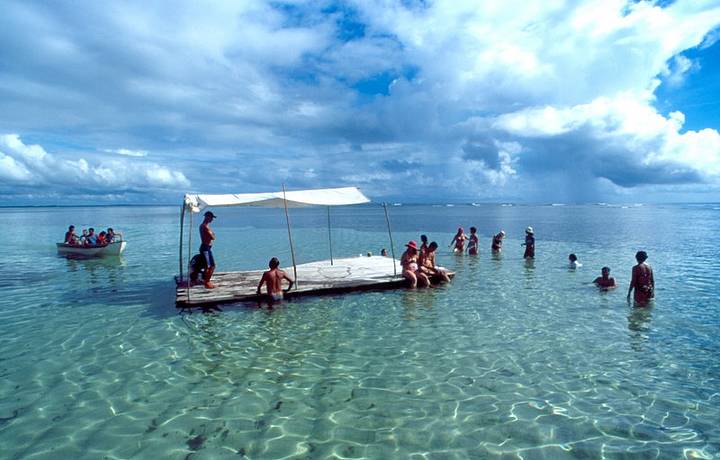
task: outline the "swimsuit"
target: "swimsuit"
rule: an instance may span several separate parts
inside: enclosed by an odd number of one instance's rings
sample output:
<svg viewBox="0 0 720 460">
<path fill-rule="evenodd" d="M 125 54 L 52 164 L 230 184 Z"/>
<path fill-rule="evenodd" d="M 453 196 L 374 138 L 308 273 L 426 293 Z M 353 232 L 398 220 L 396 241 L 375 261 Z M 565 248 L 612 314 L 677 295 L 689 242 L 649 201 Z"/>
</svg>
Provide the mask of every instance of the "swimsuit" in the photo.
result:
<svg viewBox="0 0 720 460">
<path fill-rule="evenodd" d="M 212 247 L 211 245 L 201 244 L 199 251 L 200 253 L 204 255 L 207 265 L 205 266 L 210 267 L 215 267 L 214 257 L 213 256 L 212 251 Z"/>
<path fill-rule="evenodd" d="M 468 247 L 468 253 L 471 255 L 477 255 L 478 251 L 478 240 L 477 236 L 474 235 L 470 237 L 470 241 Z"/>
<path fill-rule="evenodd" d="M 276 293 L 270 294 L 271 299 L 274 301 L 279 301 L 283 300 L 283 294 L 282 292 L 278 292 Z"/>
<path fill-rule="evenodd" d="M 526 248 L 524 254 L 523 258 L 534 258 L 534 236 L 528 235 L 527 234 L 525 241 Z"/>
</svg>

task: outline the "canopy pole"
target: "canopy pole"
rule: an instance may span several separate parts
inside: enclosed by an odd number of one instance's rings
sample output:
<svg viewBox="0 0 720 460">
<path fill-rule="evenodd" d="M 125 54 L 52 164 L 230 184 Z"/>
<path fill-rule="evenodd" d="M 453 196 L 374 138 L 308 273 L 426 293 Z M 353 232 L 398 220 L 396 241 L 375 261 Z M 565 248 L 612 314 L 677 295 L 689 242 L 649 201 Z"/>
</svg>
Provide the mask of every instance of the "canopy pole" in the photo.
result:
<svg viewBox="0 0 720 460">
<path fill-rule="evenodd" d="M 188 244 L 188 261 L 190 261 L 192 256 L 191 254 L 192 242 L 192 226 L 193 228 L 192 219 L 193 213 L 191 209 L 189 216 L 189 221 Z M 191 279 L 188 275 L 187 282 L 187 299 L 189 304 L 190 299 L 190 295 Z"/>
<path fill-rule="evenodd" d="M 392 260 L 393 258 L 393 263 L 394 275 L 397 276 L 396 260 L 395 255 L 394 246 L 391 229 L 387 208 L 386 204 L 387 203 L 383 202 L 383 206 L 390 241 Z"/>
<path fill-rule="evenodd" d="M 290 224 L 288 208 L 286 196 L 286 191 L 284 183 L 282 184 L 283 196 L 284 207 L 286 218 L 287 228 L 292 260 L 294 277 L 295 284 L 296 290 L 298 285 L 297 273 L 296 262 L 293 243 Z"/>
<path fill-rule="evenodd" d="M 330 254 L 330 259 L 331 265 L 334 265 L 333 261 L 332 242 L 331 227 L 330 210 L 330 206 L 327 206 L 328 227 L 329 250 Z"/>
<path fill-rule="evenodd" d="M 185 205 L 183 202 L 181 213 L 180 226 L 179 250 L 179 281 L 182 282 L 183 280 L 183 247 L 184 227 Z"/>
</svg>

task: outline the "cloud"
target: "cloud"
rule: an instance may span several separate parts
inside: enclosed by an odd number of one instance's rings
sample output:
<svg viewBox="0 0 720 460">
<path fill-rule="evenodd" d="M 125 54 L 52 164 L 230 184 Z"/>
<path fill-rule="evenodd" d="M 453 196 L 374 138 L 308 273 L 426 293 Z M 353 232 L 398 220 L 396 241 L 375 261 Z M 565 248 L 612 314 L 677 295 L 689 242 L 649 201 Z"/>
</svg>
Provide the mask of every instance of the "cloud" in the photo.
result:
<svg viewBox="0 0 720 460">
<path fill-rule="evenodd" d="M 105 149 L 102 151 L 109 153 L 115 153 L 119 155 L 134 157 L 146 157 L 148 154 L 148 152 L 144 150 L 133 150 L 122 148 L 118 149 Z"/>
<path fill-rule="evenodd" d="M 75 156 L 70 160 L 48 153 L 42 146 L 25 144 L 17 134 L 5 134 L 0 136 L 0 163 L 3 167 L 0 171 L 0 193 L 42 194 L 43 190 L 53 193 L 61 192 L 93 194 L 97 195 L 130 192 L 145 192 L 184 189 L 191 185 L 183 173 L 152 163 L 115 159 L 87 159 Z"/>
<path fill-rule="evenodd" d="M 416 200 L 530 197 L 539 190 L 548 200 L 558 189 L 570 199 L 616 196 L 702 184 L 718 184 L 718 132 L 713 128 L 686 132 L 681 112 L 658 113 L 653 94 L 661 83 L 671 89 L 688 85 L 688 75 L 701 75 L 705 70 L 684 51 L 716 46 L 720 6 L 713 2 L 596 0 L 573 2 L 381 1 L 264 2 L 264 1 L 197 3 L 125 1 L 116 5 L 6 2 L 0 20 L 0 128 L 45 146 L 83 146 L 54 150 L 47 160 L 2 151 L 0 185 L 30 184 L 49 193 L 75 183 L 103 195 L 119 186 L 150 195 L 191 185 L 203 192 L 274 190 L 283 182 L 292 188 L 360 184 L 370 196 L 404 196 Z M 110 153 L 98 159 L 91 151 Z M 573 185 L 581 177 L 584 189 Z M 144 161 L 150 151 L 154 164 Z"/>
</svg>

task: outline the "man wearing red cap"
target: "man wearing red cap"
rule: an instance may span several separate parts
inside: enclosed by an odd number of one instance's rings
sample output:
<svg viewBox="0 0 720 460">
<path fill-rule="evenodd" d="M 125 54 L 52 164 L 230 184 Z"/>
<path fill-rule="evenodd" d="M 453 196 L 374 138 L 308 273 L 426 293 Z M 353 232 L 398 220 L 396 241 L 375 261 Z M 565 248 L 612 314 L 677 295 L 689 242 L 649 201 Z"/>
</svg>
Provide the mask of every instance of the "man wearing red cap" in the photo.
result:
<svg viewBox="0 0 720 460">
<path fill-rule="evenodd" d="M 215 270 L 215 263 L 212 251 L 212 246 L 213 242 L 216 238 L 215 233 L 210 229 L 209 224 L 213 221 L 216 216 L 208 210 L 204 215 L 204 220 L 200 227 L 201 245 L 199 251 L 204 257 L 206 261 L 206 267 L 204 279 L 204 287 L 211 290 L 217 286 L 211 283 L 211 278 Z"/>
</svg>

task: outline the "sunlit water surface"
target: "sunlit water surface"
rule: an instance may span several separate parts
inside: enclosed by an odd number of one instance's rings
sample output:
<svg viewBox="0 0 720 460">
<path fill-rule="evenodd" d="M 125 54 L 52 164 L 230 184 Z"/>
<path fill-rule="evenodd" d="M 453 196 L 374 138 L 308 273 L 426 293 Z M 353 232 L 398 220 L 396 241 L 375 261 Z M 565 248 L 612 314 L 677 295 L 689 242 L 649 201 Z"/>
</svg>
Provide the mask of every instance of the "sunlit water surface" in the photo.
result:
<svg viewBox="0 0 720 460">
<path fill-rule="evenodd" d="M 425 232 L 440 244 L 439 262 L 457 273 L 451 285 L 435 289 L 385 291 L 302 299 L 271 310 L 253 305 L 225 305 L 219 313 L 181 312 L 175 309 L 172 277 L 178 272 L 179 207 L 47 208 L 0 209 L 0 278 L 0 458 L 366 458 L 385 459 L 524 458 L 717 458 L 720 454 L 720 310 L 718 296 L 720 205 L 629 206 L 390 206 L 396 248 Z M 218 209 L 216 256 L 221 270 L 262 268 L 274 254 L 287 266 L 290 258 L 283 212 L 277 209 Z M 331 210 L 333 249 L 336 257 L 390 249 L 381 206 L 339 208 Z M 121 259 L 69 260 L 56 255 L 54 244 L 71 222 L 79 228 L 112 226 L 122 231 L 130 244 Z M 290 210 L 299 263 L 329 257 L 326 209 Z M 632 308 L 624 299 L 636 250 L 647 249 L 656 274 L 657 300 L 650 309 Z M 482 251 L 478 257 L 450 255 L 448 245 L 457 225 L 479 227 Z M 533 265 L 522 261 L 521 239 L 526 225 L 535 226 L 538 256 Z M 588 284 L 607 264 L 622 287 L 604 294 Z M 501 258 L 489 254 L 490 235 L 503 227 L 509 235 Z M 573 273 L 565 267 L 568 253 L 576 252 L 584 266 Z M 191 246 L 197 246 L 196 217 Z"/>
</svg>

